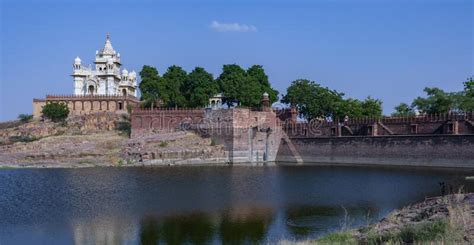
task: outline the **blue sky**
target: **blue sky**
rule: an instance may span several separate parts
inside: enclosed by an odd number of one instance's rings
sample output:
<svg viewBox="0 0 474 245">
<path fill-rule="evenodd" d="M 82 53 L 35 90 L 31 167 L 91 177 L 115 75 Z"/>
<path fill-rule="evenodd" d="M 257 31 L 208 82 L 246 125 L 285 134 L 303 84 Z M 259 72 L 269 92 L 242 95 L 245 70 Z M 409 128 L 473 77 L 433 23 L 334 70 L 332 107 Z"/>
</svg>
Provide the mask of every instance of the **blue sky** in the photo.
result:
<svg viewBox="0 0 474 245">
<path fill-rule="evenodd" d="M 14 119 L 19 113 L 32 113 L 31 98 L 41 98 L 48 94 L 69 94 L 73 93 L 72 64 L 75 57 L 79 55 L 84 63 L 92 63 L 95 51 L 103 47 L 106 33 L 110 33 L 113 46 L 121 54 L 124 67 L 138 71 L 146 64 L 157 67 L 161 75 L 170 65 L 177 64 L 190 71 L 196 66 L 202 66 L 217 77 L 223 64 L 236 63 L 244 67 L 254 64 L 263 65 L 273 85 L 283 94 L 292 80 L 300 78 L 310 79 L 342 92 L 347 96 L 362 99 L 370 95 L 383 100 L 384 113 L 388 115 L 399 102 L 411 102 L 427 86 L 436 86 L 449 91 L 462 90 L 462 81 L 474 74 L 473 41 L 473 1 L 449 0 L 392 0 L 274 1 L 259 0 L 237 1 L 182 0 L 168 1 L 51 1 L 1 0 L 0 101 L 0 121 Z"/>
</svg>

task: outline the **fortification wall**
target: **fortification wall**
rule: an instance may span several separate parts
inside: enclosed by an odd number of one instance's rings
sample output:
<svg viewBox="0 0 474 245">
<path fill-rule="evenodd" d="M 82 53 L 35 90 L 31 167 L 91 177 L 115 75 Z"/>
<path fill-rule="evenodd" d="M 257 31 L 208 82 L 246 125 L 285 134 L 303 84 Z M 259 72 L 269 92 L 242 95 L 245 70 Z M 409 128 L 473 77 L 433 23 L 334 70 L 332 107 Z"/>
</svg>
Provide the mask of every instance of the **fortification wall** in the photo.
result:
<svg viewBox="0 0 474 245">
<path fill-rule="evenodd" d="M 282 141 L 280 145 L 276 161 L 279 162 L 297 162 L 297 159 L 302 159 L 303 164 L 336 164 L 359 165 L 393 165 L 441 167 L 466 168 L 474 168 L 474 135 L 429 135 L 419 136 L 389 136 L 367 137 L 341 137 L 319 138 L 291 138 L 290 143 Z M 297 151 L 292 153 L 291 147 Z"/>
<path fill-rule="evenodd" d="M 330 122 L 319 120 L 313 120 L 308 123 L 285 123 L 284 128 L 285 132 L 291 137 L 322 137 L 345 136 L 371 136 L 394 135 L 421 135 L 444 134 L 474 134 L 474 116 L 471 112 L 467 114 L 448 114 L 432 115 L 409 117 L 395 117 L 373 118 L 359 118 L 351 119 L 341 122 Z"/>
<path fill-rule="evenodd" d="M 197 133 L 203 137 L 211 137 L 216 144 L 222 144 L 229 157 L 228 161 L 234 163 L 247 162 L 275 161 L 281 137 L 281 124 L 275 113 L 269 110 L 255 111 L 248 108 L 237 108 L 235 109 L 221 109 L 217 110 L 205 109 L 133 109 L 131 115 L 131 121 L 132 125 L 131 134 L 132 138 L 144 136 L 151 134 L 184 130 L 191 130 Z"/>
<path fill-rule="evenodd" d="M 133 108 L 131 114 L 131 137 L 133 138 L 142 136 L 148 134 L 170 132 L 176 131 L 178 129 L 188 130 L 198 124 L 202 123 L 204 116 L 204 109 L 149 109 Z"/>
<path fill-rule="evenodd" d="M 124 96 L 89 95 L 84 96 L 70 95 L 47 95 L 45 99 L 33 99 L 33 114 L 34 118 L 39 118 L 42 114 L 42 108 L 46 103 L 53 102 L 65 103 L 68 106 L 71 116 L 81 115 L 85 115 L 100 112 L 121 112 L 128 113 L 127 108 L 136 106 L 139 104 L 139 100 L 136 97 L 128 95 Z"/>
</svg>

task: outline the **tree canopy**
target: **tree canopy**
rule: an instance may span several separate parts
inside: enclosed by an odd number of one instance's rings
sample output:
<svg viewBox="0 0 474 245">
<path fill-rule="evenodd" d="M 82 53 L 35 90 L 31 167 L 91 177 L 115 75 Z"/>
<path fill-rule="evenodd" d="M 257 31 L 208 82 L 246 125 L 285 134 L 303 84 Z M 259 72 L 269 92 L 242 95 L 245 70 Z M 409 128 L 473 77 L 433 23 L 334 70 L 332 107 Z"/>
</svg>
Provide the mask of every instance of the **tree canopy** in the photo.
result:
<svg viewBox="0 0 474 245">
<path fill-rule="evenodd" d="M 66 119 L 69 113 L 69 109 L 65 103 L 51 102 L 43 106 L 42 112 L 44 116 L 52 120 L 53 121 L 60 121 Z"/>
<path fill-rule="evenodd" d="M 440 114 L 454 112 L 459 113 L 470 112 L 474 111 L 474 81 L 472 76 L 464 82 L 464 90 L 456 92 L 446 92 L 440 88 L 432 87 L 427 87 L 423 90 L 426 94 L 425 98 L 420 96 L 414 99 L 409 107 L 407 103 L 402 103 L 395 107 L 395 112 L 391 114 L 394 116 L 399 116 L 414 115 L 416 110 L 417 111 L 422 114 Z"/>
<path fill-rule="evenodd" d="M 223 65 L 222 72 L 217 79 L 214 79 L 212 74 L 208 73 L 204 68 L 196 67 L 191 73 L 187 74 L 185 70 L 178 66 L 174 65 L 169 67 L 162 77 L 160 77 L 156 68 L 145 65 L 140 73 L 142 80 L 139 87 L 142 93 L 142 99 L 146 107 L 150 107 L 158 104 L 159 99 L 164 107 L 197 107 L 206 106 L 209 102 L 209 98 L 221 92 L 225 95 L 225 102 L 230 106 L 236 103 L 243 106 L 255 107 L 260 105 L 263 93 L 267 92 L 272 103 L 278 101 L 278 91 L 272 88 L 263 67 L 259 65 L 253 65 L 247 71 L 235 64 Z"/>
<path fill-rule="evenodd" d="M 401 103 L 395 107 L 395 113 L 394 111 L 391 115 L 395 117 L 410 116 L 416 115 L 412 107 L 405 103 Z"/>
<path fill-rule="evenodd" d="M 224 93 L 226 98 L 225 102 L 229 107 L 234 103 L 240 102 L 238 101 L 242 99 L 242 94 L 244 85 L 246 81 L 246 71 L 238 65 L 234 64 L 223 65 L 222 72 L 217 79 L 220 89 Z"/>
<path fill-rule="evenodd" d="M 308 121 L 317 118 L 325 118 L 329 117 L 342 119 L 346 116 L 352 117 L 373 116 L 382 116 L 382 103 L 380 100 L 369 97 L 362 101 L 350 98 L 344 100 L 344 94 L 320 85 L 313 81 L 304 79 L 300 79 L 292 82 L 292 83 L 287 89 L 287 93 L 283 97 L 282 102 L 296 107 L 301 117 L 307 119 Z"/>
<path fill-rule="evenodd" d="M 186 90 L 189 90 L 185 87 L 187 79 L 187 73 L 179 66 L 174 65 L 170 66 L 164 74 L 161 80 L 162 82 L 162 89 L 160 94 L 160 98 L 164 104 L 168 107 L 182 107 L 187 106 L 187 102 L 185 96 Z"/>
<path fill-rule="evenodd" d="M 206 106 L 209 102 L 209 98 L 215 95 L 219 92 L 219 87 L 217 83 L 213 78 L 212 74 L 207 72 L 204 68 L 196 67 L 192 72 L 188 74 L 183 91 L 184 91 L 185 97 L 188 102 L 188 107 L 201 106 Z"/>
<path fill-rule="evenodd" d="M 158 101 L 161 96 L 162 86 L 160 82 L 160 78 L 157 68 L 145 65 L 140 72 L 141 81 L 139 86 L 141 93 L 141 99 L 146 107 L 154 107 L 158 105 Z"/>
</svg>

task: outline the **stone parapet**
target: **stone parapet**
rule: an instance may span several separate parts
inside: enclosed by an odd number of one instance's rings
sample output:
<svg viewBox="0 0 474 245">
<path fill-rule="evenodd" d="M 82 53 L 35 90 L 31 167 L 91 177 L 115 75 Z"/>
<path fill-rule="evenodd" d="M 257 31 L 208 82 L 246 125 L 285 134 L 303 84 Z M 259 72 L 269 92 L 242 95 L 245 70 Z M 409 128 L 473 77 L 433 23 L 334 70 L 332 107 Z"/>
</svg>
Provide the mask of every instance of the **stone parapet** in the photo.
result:
<svg viewBox="0 0 474 245">
<path fill-rule="evenodd" d="M 309 122 L 302 122 L 292 123 L 286 122 L 283 127 L 284 131 L 291 137 L 326 137 L 349 136 L 371 136 L 394 135 L 420 135 L 443 134 L 474 134 L 474 126 L 472 123 L 473 113 L 467 113 L 463 114 L 442 114 L 407 117 L 393 117 L 371 118 L 355 118 L 342 121 L 337 120 L 333 121 L 317 120 L 313 120 Z"/>
<path fill-rule="evenodd" d="M 45 99 L 33 99 L 33 116 L 40 119 L 42 108 L 46 103 L 55 102 L 65 103 L 68 107 L 71 115 L 82 115 L 99 112 L 115 112 L 128 113 L 127 108 L 137 106 L 140 102 L 135 96 L 127 95 L 123 96 L 111 95 L 47 95 Z"/>
</svg>

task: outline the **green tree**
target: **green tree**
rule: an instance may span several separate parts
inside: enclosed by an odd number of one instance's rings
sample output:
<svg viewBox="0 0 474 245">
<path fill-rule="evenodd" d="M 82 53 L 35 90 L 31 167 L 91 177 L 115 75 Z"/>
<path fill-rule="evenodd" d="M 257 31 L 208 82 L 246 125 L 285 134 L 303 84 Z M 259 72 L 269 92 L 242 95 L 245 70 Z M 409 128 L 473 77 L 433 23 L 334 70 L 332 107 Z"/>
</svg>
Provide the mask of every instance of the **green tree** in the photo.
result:
<svg viewBox="0 0 474 245">
<path fill-rule="evenodd" d="M 144 101 L 144 106 L 148 108 L 158 106 L 158 101 L 161 95 L 162 88 L 162 84 L 160 83 L 160 79 L 159 74 L 156 68 L 149 66 L 145 65 L 140 72 L 141 81 L 139 86 L 141 93 L 141 100 Z"/>
<path fill-rule="evenodd" d="M 52 120 L 53 121 L 60 121 L 66 119 L 69 113 L 69 109 L 65 103 L 51 102 L 43 106 L 42 112 L 44 116 Z"/>
<path fill-rule="evenodd" d="M 336 117 L 343 116 L 345 113 L 341 109 L 344 104 L 343 96 L 344 94 L 328 88 L 321 87 L 321 86 L 313 81 L 304 79 L 300 79 L 292 82 L 292 83 L 287 89 L 287 93 L 283 97 L 282 102 L 296 107 L 302 117 L 308 120 L 325 117 Z"/>
<path fill-rule="evenodd" d="M 382 108 L 382 102 L 381 100 L 372 98 L 370 96 L 365 99 L 365 100 L 361 102 L 362 114 L 362 116 L 369 117 L 381 117 L 383 109 Z"/>
<path fill-rule="evenodd" d="M 204 68 L 196 67 L 192 72 L 188 74 L 184 89 L 181 90 L 186 91 L 185 96 L 188 101 L 188 106 L 191 107 L 206 106 L 209 102 L 209 98 L 213 96 L 218 93 L 219 89 L 217 82 L 213 78 L 212 74 L 207 72 Z"/>
<path fill-rule="evenodd" d="M 282 102 L 296 107 L 302 117 L 308 120 L 316 118 L 323 118 L 330 117 L 336 120 L 342 120 L 347 116 L 352 118 L 361 117 L 378 117 L 382 115 L 382 101 L 369 97 L 362 101 L 350 98 L 346 99 L 343 98 L 344 94 L 330 89 L 326 87 L 322 87 L 313 81 L 302 79 L 293 82 L 287 89 L 287 94 L 283 96 Z"/>
<path fill-rule="evenodd" d="M 184 95 L 187 89 L 184 85 L 185 85 L 187 78 L 187 73 L 179 66 L 174 65 L 169 67 L 163 75 L 162 80 L 162 89 L 160 94 L 163 102 L 167 107 L 183 107 L 187 105 L 186 99 Z"/>
<path fill-rule="evenodd" d="M 226 98 L 225 102 L 228 106 L 232 106 L 233 103 L 238 103 L 242 96 L 243 88 L 246 81 L 246 71 L 238 65 L 234 64 L 229 64 L 223 66 L 222 72 L 217 79 L 220 89 L 224 94 Z"/>
<path fill-rule="evenodd" d="M 411 116 L 415 115 L 415 113 L 412 107 L 405 103 L 401 103 L 395 107 L 395 113 L 394 111 L 391 115 L 395 117 L 407 116 Z"/>
<path fill-rule="evenodd" d="M 253 86 L 257 86 L 258 83 L 258 90 L 257 94 L 258 98 L 258 103 L 260 103 L 263 93 L 267 92 L 269 95 L 270 102 L 273 103 L 277 101 L 278 99 L 278 91 L 272 88 L 267 76 L 262 66 L 260 65 L 254 65 L 247 69 L 247 76 L 249 83 Z"/>
<path fill-rule="evenodd" d="M 426 98 L 421 97 L 417 97 L 412 103 L 412 107 L 418 109 L 422 113 L 433 114 L 444 113 L 449 113 L 452 109 L 456 109 L 456 103 L 454 94 L 450 94 L 445 92 L 441 89 L 437 88 L 428 88 L 428 87 L 423 90 L 426 92 L 427 96 Z"/>
<path fill-rule="evenodd" d="M 26 123 L 32 120 L 33 116 L 34 115 L 26 114 L 20 114 L 18 117 L 18 118 L 21 122 Z"/>
<path fill-rule="evenodd" d="M 460 103 L 461 110 L 465 112 L 473 112 L 474 110 L 474 79 L 473 77 L 469 77 L 464 83 L 464 89 L 463 93 L 464 95 L 461 102 Z"/>
<path fill-rule="evenodd" d="M 362 101 L 356 99 L 348 98 L 350 99 L 342 100 L 340 101 L 338 106 L 334 109 L 336 110 L 335 117 L 343 119 L 346 115 L 347 116 L 351 118 L 356 118 L 363 117 L 364 115 L 364 110 L 362 107 Z"/>
<path fill-rule="evenodd" d="M 469 77 L 464 83 L 464 91 L 468 97 L 472 98 L 470 99 L 474 98 L 474 77 Z"/>
</svg>

